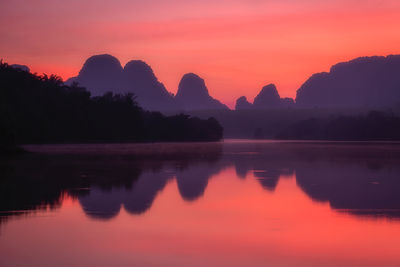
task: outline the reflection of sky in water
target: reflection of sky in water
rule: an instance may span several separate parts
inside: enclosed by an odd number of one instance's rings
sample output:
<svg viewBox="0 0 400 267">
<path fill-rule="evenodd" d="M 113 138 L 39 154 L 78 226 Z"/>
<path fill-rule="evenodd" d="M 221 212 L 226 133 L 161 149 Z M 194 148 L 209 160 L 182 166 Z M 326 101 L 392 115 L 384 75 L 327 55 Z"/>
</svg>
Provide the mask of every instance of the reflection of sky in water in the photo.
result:
<svg viewBox="0 0 400 267">
<path fill-rule="evenodd" d="M 222 147 L 211 148 L 191 158 L 151 159 L 133 160 L 125 155 L 102 158 L 66 156 L 34 157 L 13 162 L 2 170 L 12 182 L 2 181 L 2 204 L 3 221 L 0 234 L 0 264 L 10 265 L 41 264 L 45 262 L 51 265 L 108 265 L 112 263 L 119 265 L 225 265 L 305 265 L 369 265 L 396 264 L 399 259 L 398 241 L 400 237 L 400 196 L 399 191 L 400 149 L 393 145 L 366 146 L 361 144 L 335 145 L 330 144 L 272 143 L 227 143 Z M 11 212 L 33 209 L 37 211 L 18 216 Z"/>
</svg>

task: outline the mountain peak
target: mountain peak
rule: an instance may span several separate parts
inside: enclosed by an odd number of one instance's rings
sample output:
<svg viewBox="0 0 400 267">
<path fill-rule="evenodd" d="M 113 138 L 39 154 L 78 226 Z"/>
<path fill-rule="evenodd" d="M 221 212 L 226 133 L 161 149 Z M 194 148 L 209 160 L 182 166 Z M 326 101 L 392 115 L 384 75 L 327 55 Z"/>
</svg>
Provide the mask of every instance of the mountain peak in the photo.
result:
<svg viewBox="0 0 400 267">
<path fill-rule="evenodd" d="M 151 67 L 145 62 L 141 60 L 133 60 L 128 62 L 125 66 L 123 71 L 124 75 L 124 79 L 126 83 L 130 84 L 130 86 L 134 86 L 138 90 L 142 91 L 146 89 L 145 87 L 152 86 L 156 86 L 162 84 L 158 80 L 153 71 Z"/>
<path fill-rule="evenodd" d="M 86 60 L 78 76 L 69 79 L 64 83 L 69 84 L 76 82 L 90 91 L 94 97 L 110 91 L 114 93 L 132 93 L 136 96 L 136 100 L 143 109 L 154 111 L 179 110 L 183 109 L 188 110 L 211 109 L 228 109 L 228 107 L 217 100 L 211 97 L 203 79 L 194 73 L 188 73 L 183 76 L 180 82 L 178 91 L 175 99 L 173 96 L 157 78 L 152 69 L 147 63 L 141 60 L 131 60 L 122 68 L 120 61 L 112 55 L 106 54 L 94 55 Z"/>
<path fill-rule="evenodd" d="M 400 104 L 400 78 L 399 74 L 400 66 L 400 55 L 364 57 L 357 58 L 346 62 L 338 63 L 332 66 L 329 72 L 313 74 L 297 91 L 296 102 L 299 106 L 311 107 L 349 107 L 356 108 L 364 107 L 372 108 L 390 107 Z"/>
<path fill-rule="evenodd" d="M 186 109 L 228 109 L 228 107 L 217 100 L 211 97 L 203 79 L 197 75 L 193 73 L 186 73 L 182 78 L 179 84 L 178 90 L 176 96 L 176 100 Z"/>
<path fill-rule="evenodd" d="M 246 96 L 242 96 L 238 98 L 236 102 L 235 109 L 236 110 L 242 110 L 251 109 L 253 108 L 251 103 L 247 100 Z"/>
<path fill-rule="evenodd" d="M 124 87 L 128 91 L 133 93 L 137 96 L 137 100 L 140 105 L 144 108 L 150 110 L 168 110 L 176 108 L 174 99 L 173 99 L 172 95 L 168 92 L 163 84 L 159 82 L 152 69 L 147 63 L 141 60 L 132 60 L 127 63 L 124 68 L 123 73 L 123 77 Z"/>
<path fill-rule="evenodd" d="M 152 73 L 153 75 L 153 71 L 151 67 L 145 62 L 141 60 L 131 60 L 124 66 L 124 70 L 127 71 L 134 71 L 138 73 Z"/>
<path fill-rule="evenodd" d="M 120 82 L 122 74 L 122 67 L 118 59 L 110 55 L 106 54 L 100 55 L 95 55 L 87 59 L 84 64 L 77 77 L 68 80 L 69 83 L 75 81 L 79 83 L 80 85 L 85 87 L 95 96 L 101 95 L 109 91 L 117 93 L 121 93 L 122 86 Z"/>
<path fill-rule="evenodd" d="M 107 54 L 102 54 L 100 55 L 96 55 L 92 56 L 86 60 L 79 74 L 85 75 L 88 71 L 89 73 L 96 72 L 105 72 L 107 71 L 118 72 L 122 71 L 122 67 L 120 61 L 115 57 L 111 55 Z"/>
<path fill-rule="evenodd" d="M 209 94 L 208 89 L 205 84 L 204 79 L 201 78 L 197 75 L 193 73 L 186 73 L 188 74 L 184 74 L 179 84 L 179 85 L 176 97 L 179 98 L 185 98 L 196 99 L 200 97 L 201 98 L 210 97 Z"/>
<path fill-rule="evenodd" d="M 255 97 L 254 102 L 254 106 L 257 107 L 272 107 L 281 105 L 280 96 L 275 85 L 273 84 L 269 84 L 265 86 L 264 86 L 258 95 Z"/>
<path fill-rule="evenodd" d="M 275 85 L 273 84 L 269 84 L 264 86 L 260 92 L 255 98 L 253 104 L 247 101 L 247 97 L 243 96 L 237 99 L 235 110 L 254 109 L 258 109 L 281 108 L 287 108 L 291 107 L 295 104 L 293 98 L 281 98 L 279 94 Z"/>
</svg>

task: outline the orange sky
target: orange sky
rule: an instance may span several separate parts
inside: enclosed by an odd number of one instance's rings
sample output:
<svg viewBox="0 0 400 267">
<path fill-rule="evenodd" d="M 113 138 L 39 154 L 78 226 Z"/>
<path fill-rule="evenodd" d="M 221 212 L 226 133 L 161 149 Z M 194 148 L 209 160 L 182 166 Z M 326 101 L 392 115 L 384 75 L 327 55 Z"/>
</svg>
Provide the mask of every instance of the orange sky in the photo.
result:
<svg viewBox="0 0 400 267">
<path fill-rule="evenodd" d="M 245 95 L 252 101 L 264 84 L 275 83 L 282 96 L 294 97 L 297 89 L 312 73 L 328 70 L 332 64 L 360 56 L 400 54 L 400 1 L 396 0 L 268 0 L 149 0 L 145 1 L 129 0 L 100 1 L 76 0 L 65 1 L 57 0 L 16 0 L 12 1 L 0 0 L 0 57 L 9 63 L 28 64 L 34 72 L 56 73 L 65 79 L 77 74 L 85 59 L 93 54 L 108 53 L 120 58 L 122 65 L 132 59 L 142 59 L 151 65 L 160 81 L 164 83 L 169 91 L 176 92 L 179 81 L 184 73 L 195 72 L 204 78 L 212 95 L 232 107 L 237 97 Z"/>
</svg>

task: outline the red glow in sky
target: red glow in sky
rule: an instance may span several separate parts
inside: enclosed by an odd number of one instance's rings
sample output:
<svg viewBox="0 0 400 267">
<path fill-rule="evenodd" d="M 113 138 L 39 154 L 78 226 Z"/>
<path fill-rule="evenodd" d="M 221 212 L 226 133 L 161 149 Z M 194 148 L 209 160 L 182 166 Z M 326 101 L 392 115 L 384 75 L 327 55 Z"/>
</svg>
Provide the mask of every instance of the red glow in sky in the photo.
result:
<svg viewBox="0 0 400 267">
<path fill-rule="evenodd" d="M 141 59 L 150 64 L 159 80 L 165 84 L 168 90 L 175 93 L 180 79 L 184 73 L 193 72 L 204 78 L 211 94 L 232 107 L 237 97 L 245 94 L 251 101 L 265 84 L 276 83 L 281 96 L 294 97 L 297 89 L 312 73 L 327 71 L 332 64 L 361 56 L 400 54 L 400 2 L 396 0 L 337 0 L 333 1 L 319 0 L 201 0 L 122 0 L 106 1 L 72 0 L 68 1 L 54 0 L 0 0 L 0 57 L 9 63 L 27 64 L 36 73 L 56 73 L 65 79 L 77 74 L 85 59 L 93 54 L 108 53 L 118 57 L 123 65 L 131 59 Z"/>
</svg>

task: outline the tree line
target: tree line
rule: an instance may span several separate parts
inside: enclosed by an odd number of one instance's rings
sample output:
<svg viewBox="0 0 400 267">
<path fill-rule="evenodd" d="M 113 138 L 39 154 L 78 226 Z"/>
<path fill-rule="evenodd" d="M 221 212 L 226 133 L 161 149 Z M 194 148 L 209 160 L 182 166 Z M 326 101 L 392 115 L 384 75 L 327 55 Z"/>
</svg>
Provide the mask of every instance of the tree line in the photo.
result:
<svg viewBox="0 0 400 267">
<path fill-rule="evenodd" d="M 293 124 L 282 131 L 275 137 L 278 139 L 318 140 L 356 141 L 386 141 L 400 140 L 400 117 L 389 111 L 371 111 L 367 113 L 359 115 L 337 115 L 326 118 L 310 118 Z"/>
<path fill-rule="evenodd" d="M 201 119 L 182 114 L 171 116 L 165 116 L 158 112 L 151 112 L 143 110 L 136 102 L 134 94 L 116 94 L 109 92 L 101 96 L 92 97 L 89 91 L 75 83 L 70 86 L 65 85 L 60 77 L 53 75 L 38 75 L 12 67 L 0 60 L 0 146 L 4 148 L 17 144 L 38 143 L 105 142 L 144 142 L 167 141 L 216 141 L 221 139 L 223 135 L 223 127 L 213 118 Z"/>
</svg>

